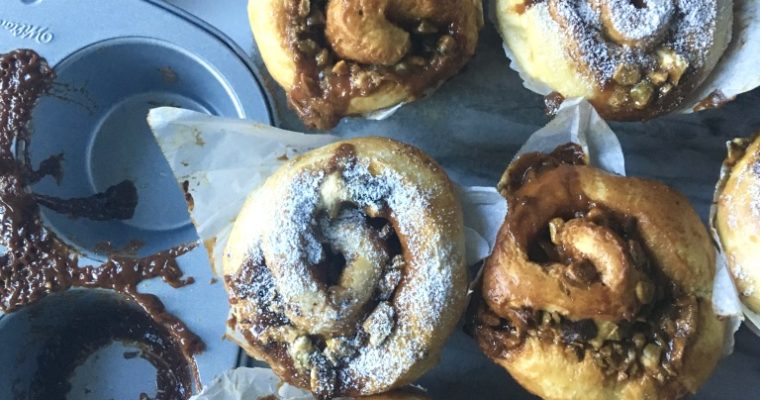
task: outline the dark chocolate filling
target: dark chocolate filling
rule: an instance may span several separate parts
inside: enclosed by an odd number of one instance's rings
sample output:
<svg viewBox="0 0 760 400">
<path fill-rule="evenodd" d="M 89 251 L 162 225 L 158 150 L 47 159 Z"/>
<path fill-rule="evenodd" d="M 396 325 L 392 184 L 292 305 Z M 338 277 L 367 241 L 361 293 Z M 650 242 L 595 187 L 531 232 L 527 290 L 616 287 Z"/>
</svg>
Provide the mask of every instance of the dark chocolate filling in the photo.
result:
<svg viewBox="0 0 760 400">
<path fill-rule="evenodd" d="M 156 353 L 169 356 L 167 360 L 179 378 L 175 380 L 159 379 L 159 393 L 182 393 L 182 396 L 164 398 L 188 398 L 192 381 L 180 371 L 189 367 L 193 355 L 203 350 L 205 344 L 184 323 L 166 311 L 160 300 L 155 296 L 138 292 L 137 287 L 141 281 L 160 277 L 175 288 L 193 283 L 192 278 L 184 279 L 176 258 L 190 251 L 195 246 L 182 246 L 145 258 L 113 257 L 98 267 L 80 266 L 76 252 L 60 240 L 43 225 L 40 217 L 39 203 L 74 217 L 84 217 L 104 220 L 131 216 L 137 199 L 133 184 L 125 182 L 100 195 L 86 199 L 64 200 L 31 194 L 28 186 L 48 174 L 60 178 L 58 163 L 60 156 L 50 158 L 35 171 L 29 164 L 26 155 L 19 160 L 15 155 L 16 146 L 26 148 L 32 136 L 27 129 L 36 100 L 48 91 L 54 78 L 54 72 L 40 56 L 31 50 L 17 50 L 0 56 L 0 172 L 0 250 L 5 251 L 0 257 L 0 311 L 8 313 L 29 305 L 52 293 L 64 291 L 73 287 L 108 289 L 122 293 L 139 304 L 150 317 L 168 331 L 177 345 Z M 111 338 L 130 337 L 126 331 Z M 170 360 L 183 360 L 177 364 Z"/>
</svg>

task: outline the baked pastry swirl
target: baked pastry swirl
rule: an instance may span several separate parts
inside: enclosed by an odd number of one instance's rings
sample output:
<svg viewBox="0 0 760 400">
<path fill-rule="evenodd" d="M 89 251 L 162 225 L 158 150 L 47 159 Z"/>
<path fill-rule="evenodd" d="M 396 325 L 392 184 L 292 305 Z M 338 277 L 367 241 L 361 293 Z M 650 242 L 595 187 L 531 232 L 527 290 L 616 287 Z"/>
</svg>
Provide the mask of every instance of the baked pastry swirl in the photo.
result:
<svg viewBox="0 0 760 400">
<path fill-rule="evenodd" d="M 417 149 L 389 139 L 366 138 L 341 142 L 317 149 L 287 163 L 248 199 L 234 225 L 224 256 L 225 281 L 232 309 L 231 324 L 249 355 L 267 362 L 282 379 L 322 397 L 372 395 L 410 384 L 437 361 L 439 352 L 463 312 L 468 283 L 465 261 L 462 211 L 449 180 L 441 168 Z"/>
<path fill-rule="evenodd" d="M 738 289 L 742 302 L 755 313 L 760 313 L 760 269 L 757 265 L 757 253 L 760 243 L 760 138 L 757 134 L 750 138 L 735 139 L 728 144 L 728 156 L 724 164 L 724 175 L 718 185 L 716 193 L 714 214 L 712 224 L 719 237 L 729 270 Z"/>
<path fill-rule="evenodd" d="M 319 129 L 333 128 L 343 116 L 365 114 L 419 98 L 458 72 L 474 54 L 480 28 L 484 25 L 481 0 L 252 0 L 248 3 L 250 21 L 260 53 L 271 75 L 286 90 L 290 105 L 307 125 Z"/>
<path fill-rule="evenodd" d="M 605 118 L 617 120 L 638 120 L 647 119 L 673 111 L 683 104 L 711 73 L 731 41 L 733 21 L 733 0 L 593 0 L 577 1 L 555 0 L 495 0 L 497 26 L 512 52 L 514 60 L 528 76 L 566 97 L 583 97 L 589 99 Z"/>
<path fill-rule="evenodd" d="M 675 399 L 696 391 L 712 371 L 721 355 L 725 325 L 713 312 L 711 297 L 716 258 L 707 231 L 685 198 L 663 184 L 647 180 L 615 176 L 586 165 L 581 150 L 575 146 L 565 146 L 548 155 L 527 153 L 509 167 L 498 187 L 508 199 L 509 213 L 497 238 L 495 250 L 485 264 L 481 301 L 474 316 L 474 333 L 483 351 L 530 391 L 546 399 Z"/>
</svg>

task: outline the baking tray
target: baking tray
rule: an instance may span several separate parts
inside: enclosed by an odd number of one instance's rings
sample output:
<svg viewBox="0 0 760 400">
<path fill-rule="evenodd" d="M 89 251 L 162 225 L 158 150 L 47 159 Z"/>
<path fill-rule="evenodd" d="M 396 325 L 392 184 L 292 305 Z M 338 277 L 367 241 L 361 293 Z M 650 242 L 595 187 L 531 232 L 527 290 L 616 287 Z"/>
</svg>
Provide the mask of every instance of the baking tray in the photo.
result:
<svg viewBox="0 0 760 400">
<path fill-rule="evenodd" d="M 515 153 L 530 135 L 551 120 L 544 113 L 543 98 L 523 88 L 519 75 L 510 69 L 502 48 L 502 42 L 493 26 L 488 22 L 482 32 L 476 55 L 463 72 L 444 85 L 430 98 L 405 106 L 389 119 L 382 121 L 346 119 L 330 133 L 343 137 L 378 135 L 396 138 L 420 147 L 444 166 L 455 181 L 469 185 L 493 186 Z M 747 136 L 760 129 L 760 89 L 740 96 L 721 109 L 686 115 L 672 115 L 644 123 L 610 123 L 611 127 L 618 135 L 625 151 L 628 175 L 661 180 L 686 194 L 706 222 L 714 189 L 725 154 L 725 141 L 737 136 Z M 480 353 L 475 342 L 460 331 L 452 337 L 446 347 L 440 364 L 419 381 L 435 399 L 533 399 L 502 370 Z M 273 97 L 273 108 L 277 111 L 279 127 L 299 131 L 306 130 L 295 114 L 289 111 L 283 93 L 267 74 L 252 38 L 245 13 L 246 0 L 219 0 L 211 3 L 201 0 L 170 0 L 174 4 L 184 8 L 222 30 L 247 50 L 262 75 L 263 84 Z M 735 353 L 722 361 L 710 380 L 694 399 L 760 399 L 760 339 L 743 327 L 737 334 Z"/>
<path fill-rule="evenodd" d="M 149 109 L 158 106 L 178 106 L 223 116 L 253 119 L 265 123 L 273 122 L 268 102 L 247 56 L 230 40 L 208 24 L 181 10 L 163 2 L 138 0 L 5 0 L 0 3 L 0 51 L 4 52 L 17 48 L 32 48 L 41 54 L 56 70 L 58 77 L 49 95 L 42 98 L 32 117 L 34 134 L 29 151 L 34 165 L 49 156 L 63 153 L 63 180 L 46 179 L 33 186 L 34 193 L 70 198 L 90 196 L 126 179 L 135 182 L 140 200 L 132 220 L 96 222 L 84 219 L 72 219 L 41 209 L 46 225 L 85 256 L 84 264 L 99 265 L 109 251 L 140 256 L 198 240 L 185 206 L 184 198 L 145 120 Z M 67 340 L 72 326 L 110 314 L 127 315 L 135 306 L 120 295 L 104 290 L 75 289 L 64 293 L 51 295 L 36 304 L 0 318 L 0 399 L 27 399 L 30 382 L 43 367 L 37 355 L 51 351 L 48 344 Z M 139 290 L 157 295 L 171 312 L 182 320 L 204 340 L 208 350 L 195 357 L 201 383 L 238 364 L 240 353 L 235 345 L 222 340 L 229 305 L 221 282 L 214 281 L 205 249 L 201 246 L 178 259 L 186 276 L 194 277 L 196 283 L 177 290 L 158 280 L 144 281 Z M 115 343 L 96 351 L 74 372 L 68 399 L 136 399 L 142 393 L 155 394 L 155 370 L 147 361 L 135 356 L 133 344 Z M 92 330 L 104 329 L 93 322 Z M 61 360 L 46 360 L 53 366 Z"/>
<path fill-rule="evenodd" d="M 252 40 L 245 15 L 246 0 L 174 0 L 169 2 L 210 23 L 206 25 L 159 2 L 135 0 L 3 0 L 0 6 L 0 50 L 29 46 L 41 52 L 55 66 L 67 66 L 78 61 L 70 56 L 99 43 L 129 46 L 132 39 L 159 44 L 158 49 L 172 48 L 192 62 L 201 59 L 204 66 L 213 65 L 240 103 L 230 115 L 269 122 L 269 114 L 277 126 L 300 131 L 306 129 L 288 109 L 282 92 L 265 72 Z M 345 137 L 380 135 L 400 139 L 420 147 L 444 165 L 454 180 L 471 185 L 492 185 L 529 134 L 548 122 L 541 98 L 524 89 L 518 76 L 508 68 L 498 36 L 490 24 L 484 28 L 477 56 L 464 71 L 430 98 L 404 107 L 395 115 L 386 121 L 345 120 L 332 133 Z M 760 91 L 747 94 L 722 109 L 691 115 L 670 116 L 646 123 L 612 124 L 626 150 L 629 174 L 664 180 L 689 196 L 702 216 L 706 218 L 724 152 L 724 142 L 730 137 L 747 134 L 760 127 L 760 115 L 752 112 L 760 103 Z M 219 312 L 216 307 L 227 302 L 220 284 L 209 285 L 210 273 L 204 249 L 199 249 L 181 260 L 185 273 L 196 277 L 196 284 L 177 291 L 157 282 L 149 282 L 141 288 L 159 294 L 168 307 L 205 338 L 210 350 L 197 359 L 203 382 L 217 372 L 236 364 L 237 349 L 219 340 L 227 311 Z M 505 373 L 481 354 L 473 340 L 459 331 L 450 339 L 440 364 L 420 381 L 435 399 L 533 399 Z M 760 399 L 760 340 L 743 329 L 737 336 L 736 353 L 724 361 L 696 399 Z M 22 375 L 15 357 L 27 353 L 5 349 L 29 349 L 23 345 L 34 342 L 35 336 L 26 336 L 26 329 L 45 313 L 30 308 L 9 318 L 0 316 L 0 399 L 14 399 L 9 394 L 10 377 Z M 119 371 L 110 364 L 96 364 L 82 374 L 91 381 L 103 379 L 107 385 L 119 387 L 143 383 L 147 377 L 141 368 L 125 369 L 120 348 L 111 356 Z M 89 236 L 66 221 L 55 221 L 54 216 L 46 215 L 54 228 L 85 251 L 91 248 L 95 237 L 106 237 L 117 243 L 128 242 L 129 235 L 115 227 L 96 231 Z M 182 216 L 174 214 L 150 243 L 160 248 L 194 236 Z M 42 158 L 59 145 L 70 145 L 66 139 L 59 143 L 42 139 L 42 119 L 35 118 L 34 156 Z M 178 191 L 150 204 L 176 211 L 185 209 Z M 225 33 L 250 55 L 253 71 L 239 57 L 232 44 L 219 37 L 212 25 Z M 78 107 L 86 110 L 90 98 L 76 96 L 79 86 L 60 87 L 64 98 L 82 103 Z M 99 180 L 85 161 L 77 172 L 67 173 L 65 177 L 86 177 L 90 186 Z M 6 24 L 32 24 L 37 30 L 30 35 L 13 36 Z M 57 185 L 47 182 L 34 190 L 82 190 L 87 184 Z M 165 84 L 174 80 L 170 69 L 158 72 Z M 203 304 L 188 306 L 181 299 L 200 296 Z M 80 145 L 69 157 L 88 160 Z M 255 75 L 259 73 L 266 95 L 256 87 Z M 124 145 L 128 153 L 142 147 L 130 142 Z M 68 300 L 51 298 L 52 303 L 78 304 Z M 165 170 L 149 169 L 151 175 L 160 177 Z M 93 398 L 82 393 L 72 392 L 72 398 Z M 110 59 L 115 63 L 121 62 L 121 51 Z M 266 96 L 271 96 L 271 113 L 267 112 Z M 29 332 L 45 333 L 44 324 Z M 152 160 L 141 165 L 161 165 L 160 160 Z M 118 175 L 118 171 L 98 172 L 107 176 Z M 157 181 L 156 188 L 171 188 Z M 134 398 L 118 393 L 113 398 Z M 160 47 L 161 42 L 180 45 Z M 178 104 L 199 108 L 191 102 Z M 126 160 L 143 158 L 142 153 Z M 107 141 L 105 147 L 119 147 Z M 217 109 L 206 109 L 226 116 Z"/>
</svg>

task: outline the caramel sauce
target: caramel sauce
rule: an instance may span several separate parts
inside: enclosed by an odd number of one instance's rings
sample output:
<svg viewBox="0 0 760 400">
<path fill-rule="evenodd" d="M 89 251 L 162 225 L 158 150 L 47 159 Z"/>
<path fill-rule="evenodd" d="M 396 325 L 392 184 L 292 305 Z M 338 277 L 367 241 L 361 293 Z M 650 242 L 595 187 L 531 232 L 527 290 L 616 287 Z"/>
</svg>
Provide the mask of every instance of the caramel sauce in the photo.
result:
<svg viewBox="0 0 760 400">
<path fill-rule="evenodd" d="M 733 98 L 727 98 L 721 90 L 717 89 L 707 97 L 694 106 L 693 110 L 697 112 L 709 109 L 714 109 L 719 108 L 725 105 L 733 100 Z"/>
</svg>

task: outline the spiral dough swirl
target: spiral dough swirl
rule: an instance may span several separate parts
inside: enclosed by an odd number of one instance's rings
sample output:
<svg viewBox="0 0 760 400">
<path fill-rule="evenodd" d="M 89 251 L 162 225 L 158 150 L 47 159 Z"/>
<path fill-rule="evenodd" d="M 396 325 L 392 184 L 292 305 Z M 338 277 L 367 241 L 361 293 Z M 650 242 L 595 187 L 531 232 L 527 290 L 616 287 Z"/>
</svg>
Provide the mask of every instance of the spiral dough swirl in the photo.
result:
<svg viewBox="0 0 760 400">
<path fill-rule="evenodd" d="M 707 232 L 686 199 L 660 183 L 615 176 L 584 165 L 582 159 L 568 163 L 567 153 L 578 154 L 567 146 L 550 155 L 529 154 L 514 162 L 500 184 L 509 201 L 509 213 L 499 234 L 495 251 L 485 264 L 482 302 L 475 318 L 475 333 L 486 354 L 503 366 L 525 387 L 544 398 L 630 399 L 645 398 L 678 398 L 696 390 L 714 368 L 721 353 L 724 326 L 712 310 L 711 295 L 715 258 Z"/>
<path fill-rule="evenodd" d="M 481 0 L 251 0 L 249 4 L 250 20 L 259 49 L 270 73 L 287 92 L 290 105 L 307 125 L 319 129 L 330 129 L 344 116 L 365 114 L 414 100 L 426 94 L 457 73 L 474 54 L 483 17 Z"/>
<path fill-rule="evenodd" d="M 284 166 L 250 197 L 236 221 L 225 255 L 225 273 L 237 339 L 251 355 L 268 362 L 283 379 L 323 397 L 369 395 L 400 387 L 415 380 L 436 361 L 438 352 L 463 311 L 467 285 L 461 210 L 443 171 L 418 150 L 388 139 L 371 138 L 347 141 L 312 151 Z"/>
</svg>

